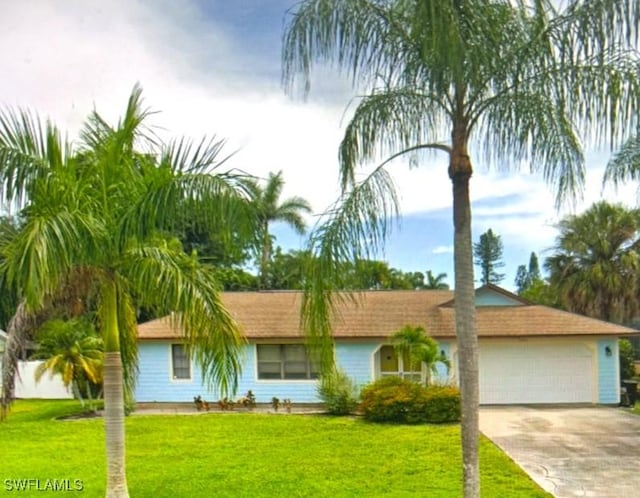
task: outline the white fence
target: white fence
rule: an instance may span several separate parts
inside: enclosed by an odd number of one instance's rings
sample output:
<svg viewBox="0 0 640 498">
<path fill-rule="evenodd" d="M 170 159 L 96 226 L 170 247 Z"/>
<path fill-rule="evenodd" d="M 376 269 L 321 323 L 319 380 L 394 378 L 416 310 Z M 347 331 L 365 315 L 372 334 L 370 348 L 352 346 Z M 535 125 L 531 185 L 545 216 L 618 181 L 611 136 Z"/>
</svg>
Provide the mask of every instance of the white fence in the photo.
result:
<svg viewBox="0 0 640 498">
<path fill-rule="evenodd" d="M 33 398 L 56 399 L 67 399 L 74 398 L 72 394 L 64 385 L 60 376 L 56 375 L 51 378 L 47 371 L 36 384 L 35 377 L 35 370 L 42 361 L 20 361 L 18 364 L 19 377 L 16 376 L 14 396 L 17 398 Z"/>
</svg>

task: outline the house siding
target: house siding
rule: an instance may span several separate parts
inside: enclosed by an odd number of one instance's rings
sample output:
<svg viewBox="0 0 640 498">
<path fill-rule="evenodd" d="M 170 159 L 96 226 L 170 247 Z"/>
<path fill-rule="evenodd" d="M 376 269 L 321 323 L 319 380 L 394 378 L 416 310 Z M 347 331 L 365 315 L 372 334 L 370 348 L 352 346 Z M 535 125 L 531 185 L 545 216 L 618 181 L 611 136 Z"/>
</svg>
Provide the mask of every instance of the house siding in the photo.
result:
<svg viewBox="0 0 640 498">
<path fill-rule="evenodd" d="M 602 404 L 618 404 L 620 400 L 619 380 L 619 358 L 618 341 L 615 339 L 600 339 L 597 343 L 598 377 L 598 402 Z M 608 357 L 605 350 L 609 347 L 612 354 Z"/>
<path fill-rule="evenodd" d="M 521 306 L 523 303 L 490 289 L 481 289 L 477 290 L 475 296 L 475 302 L 476 306 Z"/>
</svg>

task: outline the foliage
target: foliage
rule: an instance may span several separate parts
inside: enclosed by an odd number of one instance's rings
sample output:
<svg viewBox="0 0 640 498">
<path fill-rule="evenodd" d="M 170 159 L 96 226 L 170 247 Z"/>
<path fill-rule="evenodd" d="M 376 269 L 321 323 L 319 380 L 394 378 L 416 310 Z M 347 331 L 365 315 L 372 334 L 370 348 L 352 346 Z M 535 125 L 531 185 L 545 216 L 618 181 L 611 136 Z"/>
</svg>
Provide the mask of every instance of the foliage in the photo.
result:
<svg viewBox="0 0 640 498">
<path fill-rule="evenodd" d="M 425 275 L 421 272 L 406 272 L 389 266 L 388 262 L 366 259 L 359 259 L 354 262 L 346 262 L 341 265 L 341 289 L 360 290 L 402 289 L 408 290 L 430 288 L 425 282 Z M 309 270 L 317 262 L 308 250 L 298 251 L 292 250 L 283 254 L 281 247 L 276 247 L 269 265 L 269 285 L 271 289 L 304 289 L 307 282 L 306 278 Z M 441 274 L 436 277 L 432 277 L 431 285 L 435 285 L 434 288 L 445 289 L 449 287 L 443 281 L 447 274 Z"/>
<path fill-rule="evenodd" d="M 557 288 L 561 303 L 567 310 L 616 323 L 629 323 L 639 310 L 638 303 L 640 260 L 640 209 L 628 209 L 621 205 L 601 201 L 594 204 L 582 214 L 567 216 L 558 223 L 559 232 L 554 252 L 545 262 L 551 285 Z"/>
<path fill-rule="evenodd" d="M 360 409 L 365 419 L 376 422 L 404 423 L 409 424 L 456 422 L 460 420 L 460 394 L 457 388 L 446 386 L 433 386 L 425 387 L 410 381 L 393 376 L 380 379 L 362 389 Z"/>
<path fill-rule="evenodd" d="M 7 111 L 0 113 L 0 200 L 20 205 L 24 221 L 18 233 L 3 247 L 2 276 L 19 291 L 27 314 L 44 310 L 70 281 L 78 290 L 81 305 L 93 305 L 105 349 L 104 385 L 106 447 L 108 476 L 107 495 L 126 496 L 124 419 L 125 401 L 133 390 L 137 368 L 136 310 L 141 307 L 163 313 L 174 312 L 174 318 L 203 373 L 205 382 L 223 392 L 235 391 L 241 364 L 238 356 L 244 340 L 236 323 L 223 306 L 214 273 L 200 263 L 195 254 L 186 255 L 179 240 L 168 235 L 187 211 L 197 210 L 203 223 L 209 220 L 224 220 L 225 227 L 240 226 L 249 218 L 245 177 L 222 169 L 224 140 L 205 138 L 195 143 L 186 138 L 163 142 L 146 126 L 151 112 L 143 106 L 141 89 L 136 85 L 131 94 L 122 119 L 112 126 L 94 110 L 85 122 L 78 141 L 68 144 L 53 123 L 43 124 L 38 117 L 26 111 Z"/>
<path fill-rule="evenodd" d="M 440 352 L 437 342 L 427 334 L 424 328 L 419 326 L 415 327 L 406 325 L 390 336 L 390 340 L 399 356 L 404 356 L 408 358 L 411 364 L 409 370 L 413 372 L 419 370 L 416 367 L 423 364 L 426 368 L 425 385 L 429 385 L 431 381 L 431 375 L 437 372 L 437 364 L 442 363 L 449 369 L 450 363 L 443 353 Z"/>
<path fill-rule="evenodd" d="M 526 289 L 519 294 L 519 296 L 535 304 L 559 308 L 563 308 L 558 295 L 558 291 L 556 287 L 543 280 L 537 280 L 529 285 Z"/>
<path fill-rule="evenodd" d="M 432 385 L 427 388 L 426 392 L 427 402 L 425 408 L 426 414 L 426 418 L 429 423 L 446 423 L 459 421 L 461 416 L 460 393 L 457 387 L 446 385 Z"/>
<path fill-rule="evenodd" d="M 339 369 L 332 370 L 332 372 L 322 375 L 318 387 L 318 394 L 324 403 L 326 408 L 327 412 L 333 415 L 348 415 L 354 412 L 358 405 L 358 388 L 345 372 Z"/>
<path fill-rule="evenodd" d="M 640 7 L 637 2 L 571 0 L 558 6 L 548 0 L 527 2 L 473 0 L 455 1 L 306 0 L 299 3 L 288 19 L 283 39 L 283 79 L 287 92 L 309 91 L 314 64 L 332 64 L 349 74 L 361 98 L 357 98 L 339 150 L 341 197 L 309 239 L 314 263 L 305 286 L 302 326 L 313 343 L 322 346 L 330 366 L 331 312 L 337 299 L 332 293 L 341 282 L 340 265 L 381 251 L 397 210 L 397 195 L 385 166 L 396 158 L 410 154 L 410 162 L 417 164 L 423 152 L 445 152 L 453 191 L 456 332 L 459 346 L 459 374 L 463 405 L 462 428 L 464 496 L 479 497 L 478 460 L 478 412 L 479 400 L 478 345 L 475 323 L 470 191 L 470 180 L 473 174 L 470 144 L 475 143 L 486 164 L 507 168 L 526 163 L 555 188 L 558 203 L 575 194 L 584 184 L 585 172 L 582 142 L 617 143 L 626 138 L 627 130 L 635 124 L 640 108 L 640 64 L 636 52 Z M 370 167 L 382 157 L 388 158 L 361 180 L 357 175 L 358 166 Z"/>
<path fill-rule="evenodd" d="M 515 281 L 517 292 L 520 295 L 533 285 L 542 280 L 538 258 L 535 252 L 531 252 L 528 268 L 524 265 L 519 265 L 517 269 Z"/>
<path fill-rule="evenodd" d="M 260 277 L 260 284 L 263 289 L 272 288 L 269 282 L 269 268 L 271 260 L 273 240 L 268 228 L 272 222 L 283 222 L 289 225 L 299 234 L 304 234 L 306 230 L 306 224 L 302 215 L 311 213 L 311 205 L 304 199 L 297 196 L 280 201 L 280 197 L 284 186 L 284 181 L 281 170 L 276 174 L 270 172 L 264 187 L 254 180 L 248 180 L 247 186 L 252 194 L 253 209 L 257 219 L 255 238 L 256 242 L 256 252 L 259 265 Z"/>
<path fill-rule="evenodd" d="M 431 270 L 427 270 L 426 275 L 426 282 L 423 288 L 433 290 L 449 290 L 449 285 L 443 280 L 447 278 L 447 273 L 440 273 L 436 276 L 434 276 Z"/>
<path fill-rule="evenodd" d="M 45 360 L 39 366 L 36 371 L 36 380 L 40 380 L 47 371 L 50 375 L 59 374 L 66 388 L 72 387 L 75 396 L 79 398 L 84 407 L 84 397 L 90 401 L 89 409 L 95 409 L 93 399 L 101 389 L 103 377 L 104 357 L 102 339 L 97 336 L 93 324 L 86 319 L 77 318 L 68 320 L 54 319 L 45 323 L 37 332 L 37 348 L 32 358 Z"/>
<path fill-rule="evenodd" d="M 382 425 L 366 423 L 360 418 L 300 415 L 280 416 L 253 413 L 215 414 L 188 416 L 177 414 L 149 416 L 139 412 L 127 420 L 127 442 L 131 495 L 156 498 L 193 497 L 222 496 L 246 496 L 248 488 L 252 497 L 264 498 L 305 495 L 323 498 L 363 496 L 380 496 L 380 490 L 391 489 L 407 496 L 461 496 L 459 425 L 417 426 Z M 89 498 L 104 497 L 105 469 L 103 463 L 102 419 L 56 421 L 54 417 L 79 413 L 81 409 L 77 401 L 18 400 L 13 407 L 13 415 L 2 427 L 3 438 L 12 443 L 3 446 L 2 479 L 20 478 L 24 476 L 65 477 L 83 480 L 83 492 L 74 494 Z M 487 439 L 480 440 L 482 486 L 486 496 L 508 496 L 512 498 L 541 498 L 550 496 L 539 488 L 511 459 Z M 203 444 L 204 433 L 209 438 L 217 444 Z M 15 495 L 34 496 L 44 494 L 23 492 Z M 162 452 L 157 449 L 162 434 Z M 260 459 L 246 457 L 260 454 Z M 65 455 L 52 459 L 51 455 Z"/>
<path fill-rule="evenodd" d="M 634 366 L 635 355 L 633 347 L 631 343 L 628 339 L 620 339 L 618 343 L 619 351 L 619 357 L 620 379 L 625 380 L 631 379 L 636 376 Z"/>
<path fill-rule="evenodd" d="M 490 227 L 486 232 L 480 235 L 479 242 L 473 244 L 474 257 L 475 257 L 474 263 L 481 267 L 481 280 L 482 284 L 499 284 L 504 278 L 504 274 L 498 273 L 496 269 L 504 267 L 503 254 L 503 244 L 500 236 L 493 233 Z"/>
</svg>

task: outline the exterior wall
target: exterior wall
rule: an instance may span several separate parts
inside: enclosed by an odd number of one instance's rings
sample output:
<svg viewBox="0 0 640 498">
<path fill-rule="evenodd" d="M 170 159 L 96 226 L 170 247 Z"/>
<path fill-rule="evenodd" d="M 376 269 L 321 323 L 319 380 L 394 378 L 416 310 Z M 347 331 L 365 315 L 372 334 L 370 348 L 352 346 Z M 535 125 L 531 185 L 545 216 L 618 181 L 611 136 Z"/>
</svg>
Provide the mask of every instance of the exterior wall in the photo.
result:
<svg viewBox="0 0 640 498">
<path fill-rule="evenodd" d="M 25 399 L 30 398 L 53 399 L 69 399 L 74 398 L 72 394 L 64 385 L 60 376 L 56 375 L 50 378 L 49 373 L 45 373 L 39 382 L 35 382 L 35 371 L 42 361 L 20 361 L 18 364 L 18 371 L 19 375 L 16 379 L 14 393 L 14 397 Z"/>
<path fill-rule="evenodd" d="M 171 375 L 170 341 L 144 341 L 139 344 L 139 373 L 136 391 L 136 400 L 140 402 L 187 402 L 199 395 L 208 401 L 220 399 L 220 394 L 215 390 L 207 390 L 203 384 L 199 369 L 192 360 L 191 379 L 174 380 Z M 243 351 L 243 370 L 238 380 L 237 398 L 242 396 L 251 389 L 258 403 L 269 403 L 274 396 L 283 399 L 290 399 L 295 403 L 313 403 L 321 401 L 317 395 L 317 380 L 261 380 L 257 378 L 256 344 L 248 344 Z M 336 345 L 335 355 L 338 365 L 359 385 L 363 385 L 373 380 L 373 354 L 378 346 L 378 343 L 345 343 Z"/>
<path fill-rule="evenodd" d="M 221 396 L 217 389 L 207 389 L 203 382 L 201 372 L 193 360 L 191 364 L 191 379 L 173 379 L 171 372 L 171 341 L 144 341 L 139 346 L 139 374 L 136 389 L 136 400 L 140 402 L 191 402 L 195 396 L 200 396 L 209 401 L 219 400 Z M 241 397 L 250 389 L 256 397 L 257 402 L 269 402 L 273 396 L 283 399 L 289 398 L 296 402 L 316 402 L 315 393 L 316 380 L 300 380 L 290 381 L 268 380 L 258 380 L 256 370 L 255 344 L 246 345 L 243 351 L 243 370 L 238 380 L 238 389 L 235 398 Z"/>
<path fill-rule="evenodd" d="M 476 306 L 520 306 L 523 304 L 518 301 L 510 298 L 504 295 L 491 290 L 492 289 L 480 289 L 476 291 L 475 298 L 475 302 Z"/>
<path fill-rule="evenodd" d="M 597 343 L 598 379 L 598 403 L 605 404 L 617 404 L 620 402 L 619 361 L 618 339 L 600 339 Z M 611 354 L 607 356 L 607 346 Z"/>
<path fill-rule="evenodd" d="M 221 398 L 218 392 L 205 389 L 199 371 L 193 361 L 191 367 L 191 379 L 175 380 L 171 378 L 171 341 L 142 341 L 139 346 L 140 371 L 136 391 L 136 400 L 142 402 L 188 402 L 198 395 L 211 402 Z M 593 351 L 593 368 L 583 373 L 592 384 L 594 389 L 593 402 L 607 404 L 619 403 L 618 347 L 616 339 L 587 339 L 578 337 L 573 339 L 561 338 L 532 338 L 522 342 L 522 348 L 529 344 L 566 344 L 575 341 L 576 347 L 587 347 Z M 240 377 L 236 398 L 243 396 L 248 390 L 252 390 L 258 403 L 268 403 L 275 396 L 281 399 L 289 398 L 295 403 L 308 403 L 319 402 L 316 380 L 257 380 L 256 344 L 249 344 L 244 348 L 243 371 Z M 360 387 L 372 381 L 376 375 L 375 354 L 381 346 L 380 342 L 353 342 L 336 343 L 335 356 L 337 363 Z M 434 381 L 457 383 L 457 348 L 455 341 L 447 342 L 439 342 L 439 346 L 453 363 L 449 374 L 443 365 L 438 365 L 438 373 Z M 485 347 L 495 341 L 481 340 Z M 496 343 L 513 343 L 515 340 L 501 340 Z M 606 355 L 607 345 L 611 350 L 611 356 Z"/>
</svg>

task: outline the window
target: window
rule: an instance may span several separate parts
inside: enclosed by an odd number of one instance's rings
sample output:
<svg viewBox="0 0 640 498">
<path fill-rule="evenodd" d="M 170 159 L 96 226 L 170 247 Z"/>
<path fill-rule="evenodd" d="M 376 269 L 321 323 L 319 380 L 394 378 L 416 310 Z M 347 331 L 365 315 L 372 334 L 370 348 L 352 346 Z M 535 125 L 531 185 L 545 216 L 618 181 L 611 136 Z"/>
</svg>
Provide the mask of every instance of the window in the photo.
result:
<svg viewBox="0 0 640 498">
<path fill-rule="evenodd" d="M 191 377 L 190 359 L 184 344 L 171 344 L 172 373 L 173 379 L 179 380 L 184 379 L 190 379 Z"/>
<path fill-rule="evenodd" d="M 399 357 L 393 346 L 386 345 L 381 347 L 378 353 L 378 362 L 381 376 L 398 376 L 410 380 L 419 382 L 422 377 L 422 365 L 411 361 L 407 353 Z"/>
<path fill-rule="evenodd" d="M 318 366 L 310 360 L 304 345 L 292 344 L 282 345 L 261 344 L 257 346 L 257 359 L 258 379 L 313 379 L 318 378 L 319 372 Z"/>
</svg>

